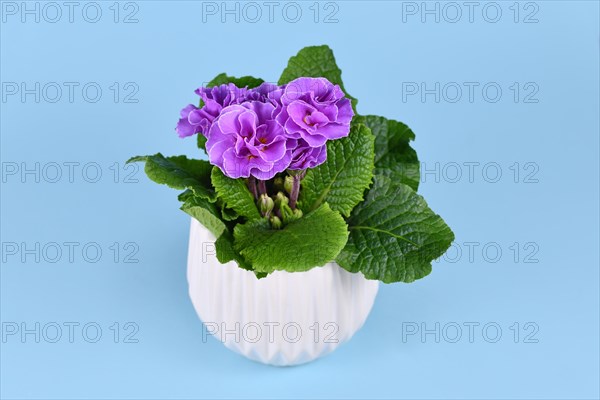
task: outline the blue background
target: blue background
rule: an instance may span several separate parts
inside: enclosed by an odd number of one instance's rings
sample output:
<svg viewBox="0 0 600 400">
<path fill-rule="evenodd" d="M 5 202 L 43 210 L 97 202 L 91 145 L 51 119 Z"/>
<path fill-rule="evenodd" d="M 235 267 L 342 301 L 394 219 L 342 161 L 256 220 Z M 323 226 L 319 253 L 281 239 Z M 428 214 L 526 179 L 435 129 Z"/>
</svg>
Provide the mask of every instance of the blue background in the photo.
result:
<svg viewBox="0 0 600 400">
<path fill-rule="evenodd" d="M 304 14 L 298 23 L 287 22 L 277 8 L 272 24 L 265 13 L 257 23 L 208 15 L 203 23 L 202 2 L 137 1 L 137 23 L 121 23 L 133 7 L 120 2 L 119 23 L 113 23 L 112 2 L 99 2 L 103 13 L 97 24 L 84 21 L 81 2 L 70 24 L 64 7 L 61 21 L 54 23 L 4 12 L 1 30 L 1 77 L 4 98 L 1 104 L 2 220 L 1 319 L 4 324 L 84 323 L 95 322 L 104 330 L 98 343 L 86 343 L 77 329 L 73 344 L 64 336 L 56 343 L 13 335 L 1 343 L 1 397 L 6 398 L 397 398 L 599 398 L 599 51 L 598 3 L 594 1 L 539 1 L 530 6 L 520 3 L 519 23 L 514 22 L 513 2 L 498 2 L 503 14 L 497 23 L 486 22 L 478 6 L 471 24 L 464 6 L 461 20 L 451 24 L 451 9 L 436 22 L 434 16 L 404 15 L 402 2 L 340 1 L 322 11 L 316 24 L 310 2 L 298 2 Z M 122 162 L 134 154 L 199 155 L 193 139 L 179 140 L 173 131 L 180 107 L 197 100 L 192 90 L 219 73 L 257 76 L 275 82 L 290 56 L 306 45 L 329 44 L 334 50 L 347 90 L 360 100 L 358 111 L 405 121 L 418 135 L 414 146 L 427 169 L 441 168 L 423 179 L 419 190 L 456 233 L 456 246 L 438 262 L 430 276 L 412 284 L 382 285 L 370 318 L 358 335 L 330 356 L 301 367 L 279 369 L 254 363 L 228 351 L 214 339 L 202 342 L 202 327 L 188 299 L 185 276 L 189 218 L 179 210 L 175 192 L 150 182 L 141 171 L 126 170 Z M 430 96 L 402 96 L 403 83 L 479 82 L 472 103 L 465 92 L 456 103 Z M 6 82 L 36 84 L 79 82 L 71 103 L 65 90 L 58 102 L 49 103 L 50 91 L 37 104 L 33 95 L 8 95 Z M 72 263 L 64 253 L 55 263 L 29 255 L 9 254 L 10 243 L 25 243 L 30 249 L 36 244 L 79 242 Z M 115 343 L 110 326 L 117 321 L 123 336 L 125 322 L 137 323 L 136 343 Z M 442 338 L 402 335 L 412 323 L 431 329 L 439 322 Z M 85 243 L 97 243 L 104 253 L 98 263 L 87 262 L 80 253 Z M 71 183 L 63 166 L 61 179 L 52 184 L 54 163 L 79 162 Z M 94 81 L 104 90 L 97 103 L 84 100 L 80 87 Z M 495 104 L 482 97 L 481 86 L 494 81 L 504 90 Z M 33 168 L 40 162 L 40 178 L 6 174 L 12 166 Z M 480 329 L 488 322 L 501 327 L 503 336 L 493 344 L 494 329 L 485 336 Z M 128 81 L 137 84 L 136 104 L 124 102 Z M 129 241 L 137 245 L 136 263 L 124 263 Z M 82 177 L 83 165 L 99 165 L 102 179 L 92 184 L 95 168 Z M 453 322 L 463 327 L 462 338 L 451 344 Z M 479 323 L 471 344 L 465 323 Z M 324 14 L 335 10 L 338 23 L 323 23 Z M 471 181 L 464 163 L 480 163 Z M 121 89 L 116 104 L 110 86 L 116 81 Z M 516 103 L 510 86 L 517 81 L 521 89 Z M 537 86 L 536 104 L 523 100 Z M 525 16 L 533 11 L 538 23 L 523 23 Z M 110 246 L 116 241 L 121 250 L 116 260 Z M 468 242 L 478 242 L 471 258 L 468 253 Z M 495 166 L 499 166 L 503 175 L 495 184 Z M 517 344 L 511 327 L 520 323 Z M 493 166 L 482 176 L 482 167 L 490 162 Z M 455 163 L 463 168 L 457 181 Z M 522 249 L 515 259 L 514 242 Z M 520 172 L 515 184 L 514 162 Z M 127 172 L 135 182 L 125 184 Z"/>
</svg>

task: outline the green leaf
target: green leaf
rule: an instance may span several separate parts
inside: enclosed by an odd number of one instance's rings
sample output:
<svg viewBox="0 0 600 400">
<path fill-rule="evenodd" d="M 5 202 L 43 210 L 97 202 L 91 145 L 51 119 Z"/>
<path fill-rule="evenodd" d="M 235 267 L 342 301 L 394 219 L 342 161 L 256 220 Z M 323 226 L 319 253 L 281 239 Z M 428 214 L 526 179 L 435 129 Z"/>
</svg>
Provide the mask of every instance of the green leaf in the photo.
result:
<svg viewBox="0 0 600 400">
<path fill-rule="evenodd" d="M 406 125 L 400 122 L 394 120 L 390 120 L 379 116 L 369 115 L 365 117 L 365 123 L 371 130 L 375 137 L 375 174 L 380 174 L 388 176 L 394 181 L 406 184 L 416 191 L 418 189 L 420 178 L 420 167 L 418 158 L 415 150 L 410 146 L 409 142 L 415 138 L 413 131 Z"/>
<path fill-rule="evenodd" d="M 291 57 L 278 82 L 280 85 L 288 83 L 293 80 L 300 77 L 324 77 L 334 84 L 338 84 L 345 94 L 351 100 L 353 108 L 355 109 L 357 101 L 354 97 L 350 96 L 344 87 L 341 77 L 342 72 L 337 65 L 335 59 L 333 52 L 326 44 L 321 46 L 312 46 L 301 49 L 296 56 Z"/>
<path fill-rule="evenodd" d="M 256 271 L 268 273 L 277 270 L 285 270 L 290 272 L 305 271 L 317 266 L 321 266 L 333 260 L 345 245 L 348 233 L 346 224 L 340 214 L 334 211 L 325 203 L 316 210 L 295 221 L 290 223 L 281 230 L 272 230 L 267 219 L 254 220 L 243 224 L 239 224 L 234 228 L 235 247 L 240 253 L 253 267 Z"/>
<path fill-rule="evenodd" d="M 226 207 L 225 203 L 224 202 L 220 202 L 222 216 L 223 220 L 228 221 L 233 221 L 237 220 L 240 216 L 236 211 Z"/>
<path fill-rule="evenodd" d="M 238 215 L 246 217 L 250 220 L 254 219 L 258 219 L 262 217 L 259 212 L 252 194 L 243 179 L 233 179 L 226 176 L 219 168 L 215 166 L 212 171 L 211 177 L 212 183 L 219 197 L 222 198 L 228 208 L 233 209 Z"/>
<path fill-rule="evenodd" d="M 216 256 L 220 263 L 224 264 L 231 261 L 235 261 L 238 265 L 241 268 L 252 271 L 253 270 L 252 266 L 245 261 L 245 260 L 234 247 L 234 239 L 229 231 L 225 231 L 216 239 L 215 244 Z"/>
<path fill-rule="evenodd" d="M 327 158 L 326 162 L 315 168 L 309 170 L 302 183 L 302 202 L 305 210 L 310 211 L 319 207 L 322 203 L 327 202 L 333 210 L 340 212 L 345 216 L 349 216 L 352 210 L 363 198 L 364 191 L 370 185 L 373 174 L 374 162 L 374 138 L 369 129 L 364 124 L 352 125 L 349 136 L 337 140 L 329 141 L 327 145 Z"/>
<path fill-rule="evenodd" d="M 133 157 L 126 162 L 145 162 L 145 172 L 150 179 L 157 183 L 166 185 L 175 189 L 189 189 L 193 190 L 194 194 L 212 202 L 216 201 L 216 194 L 213 189 L 211 184 L 210 177 L 212 166 L 208 162 L 203 160 L 189 159 L 185 156 L 180 156 L 164 157 L 160 152 L 154 155 Z"/>
<path fill-rule="evenodd" d="M 222 220 L 220 208 L 216 204 L 205 199 L 194 195 L 191 191 L 186 191 L 179 196 L 179 200 L 184 202 L 180 209 L 185 212 L 197 220 L 217 237 L 217 238 L 221 236 L 223 232 L 227 231 L 227 227 Z"/>
<path fill-rule="evenodd" d="M 364 202 L 356 207 L 348 221 L 350 233 L 347 245 L 336 259 L 339 265 L 351 272 L 361 271 L 368 279 L 379 279 L 386 283 L 401 281 L 410 282 L 428 275 L 431 271 L 431 261 L 441 256 L 448 248 L 454 239 L 454 235 L 443 219 L 432 211 L 422 197 L 417 194 L 408 186 L 381 175 L 375 175 L 373 186 L 368 193 Z"/>
<path fill-rule="evenodd" d="M 235 84 L 237 87 L 241 88 L 245 87 L 252 88 L 260 86 L 260 84 L 264 83 L 264 80 L 250 76 L 245 76 L 238 78 L 226 75 L 226 73 L 221 73 L 214 78 L 206 84 L 206 87 L 212 87 L 224 84 L 231 83 Z"/>
</svg>

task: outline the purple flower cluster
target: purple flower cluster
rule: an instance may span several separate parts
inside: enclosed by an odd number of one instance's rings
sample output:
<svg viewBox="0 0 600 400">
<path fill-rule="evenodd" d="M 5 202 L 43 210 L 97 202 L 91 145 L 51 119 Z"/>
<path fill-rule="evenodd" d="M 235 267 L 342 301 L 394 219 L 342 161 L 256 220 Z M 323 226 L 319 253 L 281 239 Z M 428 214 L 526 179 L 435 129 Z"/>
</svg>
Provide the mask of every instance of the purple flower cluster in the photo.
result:
<svg viewBox="0 0 600 400">
<path fill-rule="evenodd" d="M 354 114 L 349 100 L 338 86 L 323 78 L 299 78 L 283 86 L 264 83 L 255 89 L 239 88 L 232 83 L 210 88 L 200 88 L 195 91 L 202 99 L 204 105 L 200 108 L 190 104 L 183 109 L 176 130 L 181 138 L 200 133 L 207 137 L 206 148 L 210 162 L 218 167 L 230 178 L 245 178 L 253 176 L 264 181 L 287 169 L 300 170 L 314 167 L 323 163 L 327 157 L 326 141 L 348 136 L 351 120 Z"/>
</svg>

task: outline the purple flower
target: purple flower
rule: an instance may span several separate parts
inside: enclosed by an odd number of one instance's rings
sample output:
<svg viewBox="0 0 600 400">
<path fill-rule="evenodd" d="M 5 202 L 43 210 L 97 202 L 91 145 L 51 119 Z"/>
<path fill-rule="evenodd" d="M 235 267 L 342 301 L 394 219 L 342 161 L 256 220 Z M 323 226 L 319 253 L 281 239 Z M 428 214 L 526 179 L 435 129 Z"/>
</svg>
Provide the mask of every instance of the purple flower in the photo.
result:
<svg viewBox="0 0 600 400">
<path fill-rule="evenodd" d="M 266 82 L 264 82 L 259 86 L 255 88 L 249 90 L 247 96 L 247 100 L 254 100 L 264 102 L 268 102 L 280 109 L 281 107 L 281 103 L 280 99 L 283 94 L 285 86 L 281 86 Z"/>
<path fill-rule="evenodd" d="M 323 163 L 327 156 L 326 141 L 348 136 L 353 112 L 350 101 L 345 96 L 340 87 L 323 78 L 299 78 L 286 85 L 279 86 L 274 84 L 264 83 L 254 89 L 240 88 L 231 83 L 209 88 L 200 88 L 195 91 L 202 98 L 203 106 L 199 108 L 191 104 L 182 109 L 176 130 L 181 138 L 199 133 L 207 137 L 206 148 L 210 162 L 218 167 L 230 178 L 246 178 L 252 176 L 262 180 L 266 180 L 287 169 L 302 170 L 315 167 Z"/>
<path fill-rule="evenodd" d="M 292 170 L 302 170 L 315 167 L 325 162 L 327 155 L 327 145 L 325 144 L 319 147 L 310 147 L 307 142 L 299 138 L 297 146 L 292 153 L 292 159 L 288 168 Z"/>
<path fill-rule="evenodd" d="M 262 180 L 270 179 L 276 174 L 285 170 L 290 164 L 292 157 L 292 151 L 297 145 L 297 140 L 286 137 L 283 128 L 274 118 L 277 107 L 269 102 L 247 101 L 239 105 L 231 105 L 222 109 L 217 119 L 213 122 L 209 131 L 206 148 L 211 164 L 216 165 L 230 178 L 237 178 L 253 176 Z"/>
<path fill-rule="evenodd" d="M 200 123 L 196 119 L 192 113 L 199 111 L 197 107 L 192 104 L 189 104 L 180 111 L 180 118 L 178 122 L 176 127 L 176 131 L 180 138 L 191 136 L 199 132 L 201 128 Z M 190 116 L 192 117 L 190 121 Z"/>
<path fill-rule="evenodd" d="M 182 109 L 180 113 L 181 117 L 177 125 L 176 130 L 178 134 L 181 138 L 200 133 L 207 135 L 213 122 L 219 115 L 223 108 L 233 104 L 239 104 L 247 100 L 248 89 L 244 88 L 238 88 L 234 84 L 230 83 L 210 88 L 201 87 L 194 92 L 199 95 L 204 103 L 203 107 L 199 108 L 191 104 Z"/>
<path fill-rule="evenodd" d="M 280 99 L 282 106 L 281 112 L 277 116 L 277 120 L 284 128 L 289 137 L 295 139 L 302 139 L 311 147 L 322 147 L 327 140 L 336 139 L 347 136 L 350 129 L 350 122 L 354 114 L 349 100 L 338 85 L 333 84 L 324 78 L 299 78 L 287 83 Z"/>
</svg>

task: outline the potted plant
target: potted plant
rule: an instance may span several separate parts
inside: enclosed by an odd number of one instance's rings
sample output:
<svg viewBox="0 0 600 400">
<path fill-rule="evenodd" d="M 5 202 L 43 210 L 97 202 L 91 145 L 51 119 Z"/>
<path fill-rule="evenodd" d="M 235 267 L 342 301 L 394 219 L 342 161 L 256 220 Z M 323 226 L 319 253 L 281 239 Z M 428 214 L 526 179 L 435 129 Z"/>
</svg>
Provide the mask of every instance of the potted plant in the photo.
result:
<svg viewBox="0 0 600 400">
<path fill-rule="evenodd" d="M 208 160 L 158 154 L 134 157 L 129 162 L 144 161 L 147 177 L 158 183 L 180 190 L 181 209 L 192 217 L 188 259 L 188 280 L 191 299 L 207 333 L 215 335 L 228 347 L 254 360 L 275 365 L 294 365 L 310 361 L 331 351 L 348 339 L 364 324 L 373 304 L 380 282 L 411 282 L 430 274 L 432 261 L 443 254 L 454 239 L 452 231 L 417 192 L 419 181 L 419 161 L 409 142 L 416 136 L 404 123 L 372 115 L 359 115 L 356 111 L 356 100 L 345 91 L 332 51 L 326 46 L 306 47 L 290 60 L 277 85 L 252 77 L 235 78 L 222 74 L 195 91 L 201 98 L 198 106 L 191 104 L 183 108 L 176 130 L 180 137 L 197 136 L 198 147 L 206 154 Z"/>
</svg>

